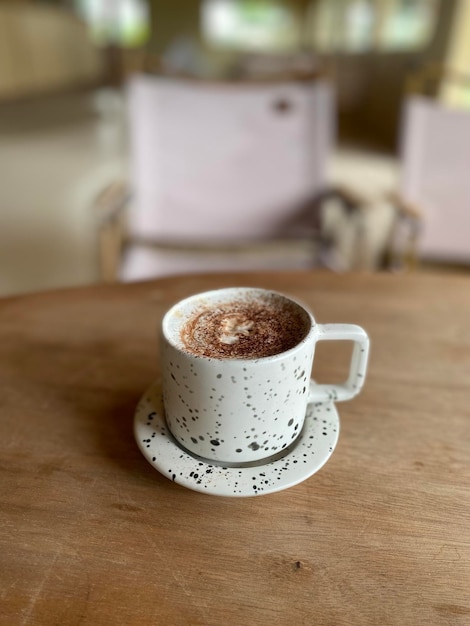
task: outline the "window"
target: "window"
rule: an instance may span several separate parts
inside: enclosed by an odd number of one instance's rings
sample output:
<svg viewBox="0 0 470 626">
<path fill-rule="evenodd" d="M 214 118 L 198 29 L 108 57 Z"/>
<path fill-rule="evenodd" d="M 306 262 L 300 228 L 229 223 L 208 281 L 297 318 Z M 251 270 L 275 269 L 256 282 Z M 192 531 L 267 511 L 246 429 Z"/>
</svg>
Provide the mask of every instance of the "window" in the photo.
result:
<svg viewBox="0 0 470 626">
<path fill-rule="evenodd" d="M 150 19 L 148 6 L 146 0 L 75 0 L 77 11 L 88 25 L 93 39 L 97 44 L 102 45 L 113 43 L 125 47 L 134 47 L 143 45 L 148 39 L 150 32 Z"/>
<path fill-rule="evenodd" d="M 423 47 L 428 43 L 433 35 L 438 7 L 438 3 L 432 0 L 423 1 L 397 0 L 390 5 L 381 33 L 381 41 L 383 48 L 391 50 L 412 49 Z"/>
<path fill-rule="evenodd" d="M 308 17 L 310 40 L 316 50 L 326 52 L 406 51 L 417 50 L 425 47 L 429 42 L 434 32 L 439 6 L 439 0 L 337 0 L 333 3 L 329 0 L 318 0 L 311 3 Z"/>
<path fill-rule="evenodd" d="M 202 5 L 202 29 L 205 40 L 213 47 L 249 51 L 281 51 L 293 49 L 299 45 L 300 35 L 300 25 L 298 17 L 291 8 L 278 1 L 258 0 L 205 0 Z"/>
</svg>

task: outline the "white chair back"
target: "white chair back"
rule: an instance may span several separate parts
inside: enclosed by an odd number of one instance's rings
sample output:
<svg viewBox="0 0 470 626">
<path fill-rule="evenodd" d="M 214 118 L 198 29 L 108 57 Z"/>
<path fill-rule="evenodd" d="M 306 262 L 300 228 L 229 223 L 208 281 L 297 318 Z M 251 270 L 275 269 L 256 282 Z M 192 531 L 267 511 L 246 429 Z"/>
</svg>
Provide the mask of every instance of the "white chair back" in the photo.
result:
<svg viewBox="0 0 470 626">
<path fill-rule="evenodd" d="M 445 108 L 438 103 L 424 97 L 409 97 L 405 105 L 404 125 L 402 131 L 402 155 L 401 194 L 404 199 L 420 207 L 423 213 L 423 231 L 418 243 L 419 256 L 425 259 L 470 263 L 470 112 Z"/>
<path fill-rule="evenodd" d="M 335 110 L 332 89 L 327 82 L 301 83 L 211 83 L 152 76 L 135 76 L 128 86 L 133 202 L 129 225 L 131 234 L 164 242 L 198 242 L 250 240 L 280 235 L 288 214 L 323 187 L 326 181 L 327 163 L 334 137 Z"/>
</svg>

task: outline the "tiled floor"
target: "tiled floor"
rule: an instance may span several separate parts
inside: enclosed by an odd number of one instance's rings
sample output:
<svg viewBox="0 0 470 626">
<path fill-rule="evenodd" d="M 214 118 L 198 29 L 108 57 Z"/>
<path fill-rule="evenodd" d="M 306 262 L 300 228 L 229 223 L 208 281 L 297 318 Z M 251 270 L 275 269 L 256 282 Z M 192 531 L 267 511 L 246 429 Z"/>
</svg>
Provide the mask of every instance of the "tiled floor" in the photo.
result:
<svg viewBox="0 0 470 626">
<path fill-rule="evenodd" d="M 0 295 L 11 295 L 38 290 L 89 284 L 99 280 L 97 246 L 97 219 L 93 212 L 93 201 L 96 195 L 107 183 L 126 176 L 127 163 L 123 105 L 120 97 L 113 92 L 101 91 L 97 93 L 11 106 L 1 105 L 0 115 Z M 331 165 L 331 178 L 351 185 L 372 196 L 396 186 L 397 164 L 393 158 L 342 150 L 334 155 Z"/>
</svg>

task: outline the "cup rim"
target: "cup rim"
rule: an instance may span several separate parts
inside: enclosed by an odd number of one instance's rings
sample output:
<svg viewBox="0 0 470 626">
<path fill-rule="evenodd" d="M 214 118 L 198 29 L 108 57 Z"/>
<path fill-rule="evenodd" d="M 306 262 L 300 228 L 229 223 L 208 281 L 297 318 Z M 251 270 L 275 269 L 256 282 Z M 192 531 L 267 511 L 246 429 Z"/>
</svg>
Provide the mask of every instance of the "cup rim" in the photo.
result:
<svg viewBox="0 0 470 626">
<path fill-rule="evenodd" d="M 312 313 L 305 304 L 289 295 L 278 291 L 259 287 L 233 286 L 231 287 L 224 287 L 196 293 L 180 300 L 175 303 L 167 310 L 162 319 L 161 324 L 161 332 L 164 339 L 170 346 L 186 357 L 207 362 L 211 362 L 216 363 L 220 366 L 225 363 L 248 363 L 271 362 L 285 358 L 296 351 L 309 340 L 315 332 L 317 324 Z M 224 291 L 249 291 L 268 294 L 273 294 L 293 303 L 301 309 L 308 316 L 310 323 L 310 327 L 304 337 L 290 349 L 272 355 L 252 358 L 220 358 L 194 354 L 184 349 L 173 340 L 168 331 L 168 324 L 177 308 L 186 303 L 219 293 Z"/>
</svg>

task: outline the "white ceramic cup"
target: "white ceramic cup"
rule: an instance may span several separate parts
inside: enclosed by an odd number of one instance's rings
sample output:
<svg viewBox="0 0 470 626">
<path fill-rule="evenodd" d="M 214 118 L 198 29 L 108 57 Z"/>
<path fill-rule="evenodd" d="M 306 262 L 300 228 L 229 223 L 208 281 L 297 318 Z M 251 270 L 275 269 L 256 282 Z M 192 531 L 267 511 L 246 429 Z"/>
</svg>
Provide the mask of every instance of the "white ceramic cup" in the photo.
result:
<svg viewBox="0 0 470 626">
<path fill-rule="evenodd" d="M 347 324 L 317 324 L 311 312 L 285 295 L 260 289 L 235 287 L 202 293 L 180 301 L 167 312 L 162 323 L 161 352 L 162 388 L 166 422 L 176 441 L 192 454 L 217 463 L 234 465 L 257 462 L 284 453 L 302 432 L 308 403 L 349 400 L 357 395 L 364 384 L 368 360 L 369 340 L 365 331 L 359 326 Z M 181 329 L 202 306 L 212 306 L 245 298 L 256 298 L 257 295 L 280 298 L 299 308 L 307 320 L 308 331 L 293 348 L 272 356 L 248 359 L 197 356 L 186 350 L 181 339 Z M 335 385 L 317 384 L 310 378 L 316 343 L 322 340 L 349 340 L 354 342 L 349 377 L 345 383 Z"/>
</svg>

